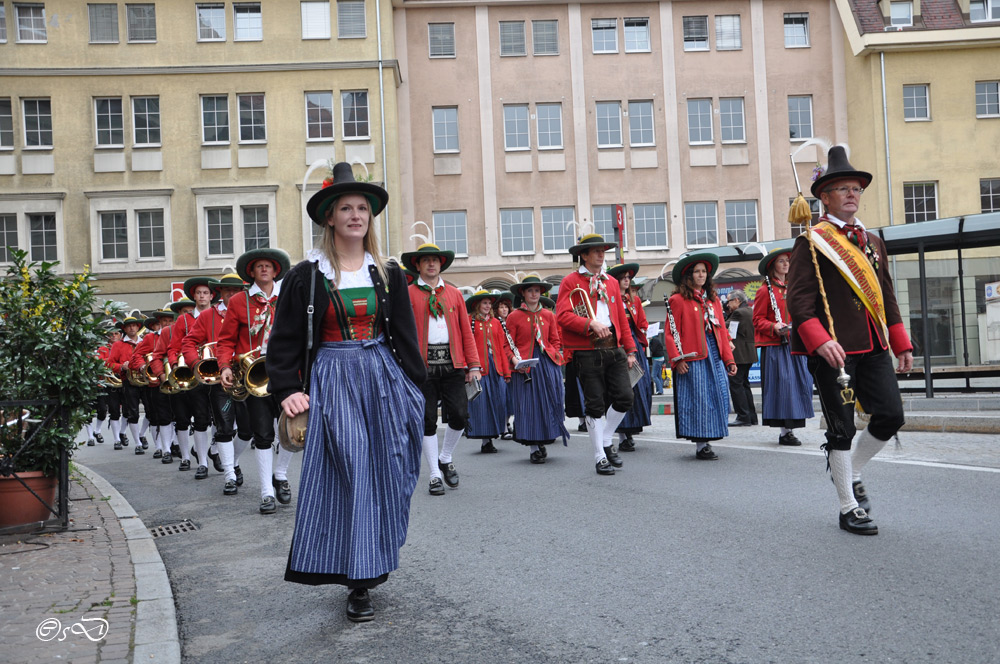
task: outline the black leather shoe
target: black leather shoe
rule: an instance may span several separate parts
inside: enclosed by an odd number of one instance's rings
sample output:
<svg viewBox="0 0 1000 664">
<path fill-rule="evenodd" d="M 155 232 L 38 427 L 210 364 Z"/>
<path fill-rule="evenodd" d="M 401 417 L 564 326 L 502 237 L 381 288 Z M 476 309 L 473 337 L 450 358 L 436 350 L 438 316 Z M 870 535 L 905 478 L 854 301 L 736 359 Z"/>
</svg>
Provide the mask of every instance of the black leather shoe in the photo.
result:
<svg viewBox="0 0 1000 664">
<path fill-rule="evenodd" d="M 88 446 L 95 446 L 96 442 L 92 439 L 88 439 L 87 443 L 85 444 Z"/>
<path fill-rule="evenodd" d="M 729 427 L 742 427 L 751 426 L 750 422 L 737 420 L 728 424 Z"/>
<path fill-rule="evenodd" d="M 538 451 L 534 451 L 529 454 L 529 459 L 532 464 L 545 464 L 546 458 Z"/>
<path fill-rule="evenodd" d="M 278 502 L 281 504 L 286 505 L 291 502 L 291 491 L 289 482 L 287 480 L 278 480 L 272 475 L 272 485 L 275 489 Z"/>
<path fill-rule="evenodd" d="M 104 443 L 104 439 L 101 433 L 95 433 L 94 438 L 95 439 L 97 443 L 102 444 Z"/>
<path fill-rule="evenodd" d="M 244 481 L 243 474 L 239 466 L 234 466 L 234 472 L 236 476 L 236 486 L 242 486 Z"/>
<path fill-rule="evenodd" d="M 547 449 L 544 445 L 539 445 L 539 451 L 541 454 L 542 458 L 548 459 L 547 458 L 548 454 Z"/>
<path fill-rule="evenodd" d="M 191 466 L 190 460 L 181 460 L 178 470 L 181 471 L 189 471 Z"/>
<path fill-rule="evenodd" d="M 445 484 L 451 488 L 457 488 L 459 484 L 459 476 L 453 463 L 444 463 L 439 460 L 438 465 L 443 474 Z"/>
<path fill-rule="evenodd" d="M 139 440 L 143 449 L 148 449 L 148 442 L 145 436 L 140 436 Z"/>
<path fill-rule="evenodd" d="M 839 520 L 840 528 L 852 533 L 862 535 L 878 535 L 878 529 L 864 509 L 858 507 L 845 514 L 839 514 Z"/>
<path fill-rule="evenodd" d="M 712 446 L 706 444 L 702 450 L 696 452 L 696 458 L 699 460 L 717 460 L 718 456 L 711 447 Z"/>
<path fill-rule="evenodd" d="M 615 471 L 614 467 L 609 463 L 607 459 L 602 459 L 596 463 L 596 470 L 597 474 L 602 475 L 614 475 Z"/>
<path fill-rule="evenodd" d="M 442 480 L 436 477 L 431 477 L 429 484 L 429 491 L 430 495 L 444 495 L 445 491 Z"/>
<path fill-rule="evenodd" d="M 276 507 L 275 498 L 271 496 L 267 496 L 262 499 L 259 508 L 259 512 L 262 514 L 272 514 L 276 512 Z"/>
<path fill-rule="evenodd" d="M 134 451 L 135 455 L 142 455 L 146 453 L 141 445 L 137 445 Z"/>
<path fill-rule="evenodd" d="M 201 465 L 199 465 L 196 470 L 194 477 L 194 479 L 199 480 L 207 478 L 208 472 L 208 467 Z"/>
<path fill-rule="evenodd" d="M 369 593 L 367 589 L 353 589 L 348 597 L 346 612 L 347 618 L 353 622 L 366 622 L 374 619 L 375 613 L 370 598 Z"/>
<path fill-rule="evenodd" d="M 119 435 L 120 441 L 123 446 L 127 446 L 131 443 L 130 442 L 126 434 L 123 433 Z"/>
<path fill-rule="evenodd" d="M 852 483 L 852 487 L 855 499 L 860 507 L 867 513 L 871 513 L 871 503 L 866 490 L 862 482 L 860 480 Z"/>
<path fill-rule="evenodd" d="M 624 452 L 631 452 L 635 451 L 635 446 L 634 441 L 630 436 L 626 438 L 626 440 L 621 442 L 618 447 L 619 451 Z"/>
<path fill-rule="evenodd" d="M 612 445 L 603 448 L 606 454 L 607 461 L 615 468 L 621 468 L 623 465 L 623 461 L 617 453 L 614 446 Z"/>
<path fill-rule="evenodd" d="M 586 423 L 582 423 L 578 425 L 577 430 L 578 432 L 582 432 L 584 433 L 588 431 Z"/>
<path fill-rule="evenodd" d="M 224 487 L 223 494 L 228 496 L 235 495 L 239 492 L 235 480 L 226 480 Z"/>
<path fill-rule="evenodd" d="M 170 464 L 173 462 L 173 458 L 171 454 L 169 452 L 165 454 L 164 454 L 161 459 L 161 463 L 166 464 Z"/>
<path fill-rule="evenodd" d="M 220 473 L 224 473 L 224 467 L 222 463 L 220 455 L 216 453 L 209 452 L 208 456 L 211 460 L 214 468 L 216 472 Z"/>
<path fill-rule="evenodd" d="M 181 452 L 178 443 L 172 443 L 170 447 L 170 451 L 173 457 L 181 457 Z"/>
<path fill-rule="evenodd" d="M 481 453 L 487 453 L 489 454 L 498 452 L 498 450 L 493 444 L 492 440 L 488 440 L 482 444 L 481 449 Z"/>
<path fill-rule="evenodd" d="M 116 450 L 122 450 L 123 448 L 122 444 L 119 442 L 115 442 L 114 445 L 113 449 Z"/>
<path fill-rule="evenodd" d="M 778 441 L 779 445 L 788 446 L 801 446 L 801 441 L 795 436 L 793 432 L 789 431 L 789 432 L 780 436 Z"/>
</svg>

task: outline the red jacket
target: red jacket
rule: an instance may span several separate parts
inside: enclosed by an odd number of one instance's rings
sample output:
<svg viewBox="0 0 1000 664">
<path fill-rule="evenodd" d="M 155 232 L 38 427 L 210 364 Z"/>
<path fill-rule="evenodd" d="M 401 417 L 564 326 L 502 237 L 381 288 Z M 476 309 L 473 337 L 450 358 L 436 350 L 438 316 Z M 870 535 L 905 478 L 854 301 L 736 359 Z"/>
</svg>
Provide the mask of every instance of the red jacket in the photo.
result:
<svg viewBox="0 0 1000 664">
<path fill-rule="evenodd" d="M 472 323 L 477 352 L 483 363 L 482 371 L 484 376 L 493 371 L 504 377 L 509 377 L 511 373 L 510 359 L 512 355 L 509 344 L 506 339 L 499 321 L 491 317 L 484 321 L 474 320 Z M 489 356 L 487 346 L 487 331 L 489 335 L 489 343 L 493 353 L 493 365 L 486 361 Z"/>
<path fill-rule="evenodd" d="M 146 363 L 145 359 L 145 355 L 153 352 L 159 334 L 155 332 L 147 332 L 135 348 L 130 364 L 130 368 L 138 370 L 144 367 Z"/>
<path fill-rule="evenodd" d="M 171 366 L 177 366 L 179 357 L 182 352 L 182 343 L 184 338 L 190 333 L 194 326 L 197 319 L 190 313 L 185 313 L 177 318 L 173 326 L 173 332 L 169 343 L 167 356 Z M 191 366 L 191 363 L 186 361 L 187 366 Z"/>
<path fill-rule="evenodd" d="M 137 344 L 129 341 L 126 337 L 112 344 L 107 362 L 113 373 L 118 376 L 122 376 L 122 365 L 131 361 L 131 359 Z"/>
<path fill-rule="evenodd" d="M 640 345 L 645 349 L 649 344 L 645 334 L 649 327 L 648 321 L 641 302 L 638 297 L 637 299 L 625 294 L 625 309 L 634 329 L 636 330 Z"/>
<path fill-rule="evenodd" d="M 242 355 L 262 345 L 264 332 L 262 328 L 252 339 L 249 331 L 250 321 L 266 307 L 255 298 L 248 298 L 247 291 L 242 291 L 231 297 L 215 349 L 216 356 L 220 367 L 231 366 L 235 355 Z"/>
<path fill-rule="evenodd" d="M 150 369 L 155 376 L 159 377 L 164 374 L 164 370 L 163 361 L 167 355 L 170 342 L 177 323 L 176 321 L 169 325 L 163 326 L 158 334 L 155 343 L 152 353 L 153 357 L 150 363 Z M 171 362 L 171 366 L 175 366 L 175 363 Z"/>
<path fill-rule="evenodd" d="M 218 340 L 224 322 L 225 314 L 219 312 L 216 307 L 212 307 L 199 315 L 190 331 L 181 339 L 181 351 L 188 366 L 192 366 L 199 360 L 198 349 L 200 345 Z"/>
<path fill-rule="evenodd" d="M 531 312 L 523 308 L 511 312 L 506 321 L 507 327 L 517 346 L 522 359 L 528 359 L 534 357 L 536 341 L 533 323 L 537 320 L 546 354 L 558 367 L 565 363 L 562 354 L 562 338 L 554 313 L 544 308 L 537 312 Z"/>
<path fill-rule="evenodd" d="M 695 352 L 694 356 L 686 361 L 707 359 L 707 341 L 705 331 L 704 314 L 700 301 L 686 299 L 678 292 L 668 298 L 683 348 L 683 352 L 678 352 L 668 325 L 665 340 L 668 360 L 683 353 Z M 725 367 L 735 364 L 730 345 L 730 338 L 725 325 L 721 302 L 717 299 L 709 304 L 713 307 L 719 326 L 714 326 L 713 333 Z"/>
<path fill-rule="evenodd" d="M 556 317 L 560 329 L 566 361 L 571 360 L 573 351 L 580 350 L 590 350 L 594 348 L 589 336 L 590 322 L 588 318 L 574 313 L 570 305 L 570 292 L 579 286 L 587 293 L 595 313 L 597 308 L 597 295 L 589 296 L 590 279 L 577 270 L 563 278 L 559 288 L 560 294 L 556 304 Z M 627 353 L 633 353 L 637 351 L 629 329 L 629 325 L 620 291 L 619 283 L 616 279 L 608 277 L 605 282 L 609 299 L 608 305 L 611 322 L 614 327 L 618 345 L 624 347 Z"/>
<path fill-rule="evenodd" d="M 455 368 L 479 369 L 481 366 L 463 297 L 458 290 L 442 281 L 444 288 L 441 299 L 445 309 L 452 363 Z M 409 286 L 409 295 L 415 318 L 418 344 L 426 365 L 429 316 L 429 293 L 423 290 L 415 282 Z"/>
<path fill-rule="evenodd" d="M 766 282 L 762 282 L 756 294 L 753 306 L 753 316 L 754 340 L 757 347 L 781 345 L 783 339 L 773 330 L 776 323 L 776 317 L 770 299 Z M 786 296 L 786 284 L 772 280 L 773 293 L 781 314 L 782 323 L 790 324 L 791 320 L 787 309 Z"/>
</svg>

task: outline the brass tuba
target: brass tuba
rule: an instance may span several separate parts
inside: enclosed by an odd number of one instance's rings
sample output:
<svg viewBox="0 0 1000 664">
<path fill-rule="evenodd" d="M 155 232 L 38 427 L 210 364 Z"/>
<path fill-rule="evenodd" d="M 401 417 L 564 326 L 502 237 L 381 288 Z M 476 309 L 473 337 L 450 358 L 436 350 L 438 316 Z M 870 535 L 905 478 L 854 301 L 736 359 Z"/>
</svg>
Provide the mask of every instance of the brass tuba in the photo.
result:
<svg viewBox="0 0 1000 664">
<path fill-rule="evenodd" d="M 213 347 L 217 342 L 209 342 L 199 346 L 198 351 L 199 359 L 192 367 L 196 379 L 200 384 L 211 385 L 218 384 L 221 380 L 221 369 L 214 354 Z"/>
<path fill-rule="evenodd" d="M 151 364 L 153 357 L 153 353 L 149 353 L 144 356 L 145 364 L 142 370 L 145 375 L 148 385 L 152 387 L 156 387 L 160 385 L 160 382 L 158 377 L 154 375 L 151 369 Z"/>
<path fill-rule="evenodd" d="M 243 374 L 243 381 L 250 396 L 265 397 L 268 395 L 268 377 L 265 364 L 265 356 L 259 355 L 244 366 Z"/>
</svg>

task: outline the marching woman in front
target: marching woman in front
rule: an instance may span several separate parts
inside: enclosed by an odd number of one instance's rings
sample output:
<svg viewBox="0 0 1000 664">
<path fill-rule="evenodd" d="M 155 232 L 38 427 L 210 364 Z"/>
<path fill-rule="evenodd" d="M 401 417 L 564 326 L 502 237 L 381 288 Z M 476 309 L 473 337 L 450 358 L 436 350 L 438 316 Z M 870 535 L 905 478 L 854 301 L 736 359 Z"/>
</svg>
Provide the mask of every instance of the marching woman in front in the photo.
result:
<svg viewBox="0 0 1000 664">
<path fill-rule="evenodd" d="M 355 181 L 350 164 L 341 162 L 306 206 L 311 219 L 324 227 L 318 243 L 285 279 L 267 355 L 269 386 L 287 418 L 308 411 L 308 423 L 294 533 L 284 580 L 309 585 L 338 584 L 350 588 L 346 613 L 349 620 L 360 623 L 375 618 L 369 590 L 381 584 L 398 565 L 399 553 L 407 534 L 410 500 L 419 476 L 425 399 L 418 387 L 427 376 L 417 344 L 415 325 L 404 275 L 396 263 L 388 263 L 380 253 L 374 219 L 388 203 L 388 193 L 377 185 Z"/>
<path fill-rule="evenodd" d="M 812 401 L 812 377 L 808 368 L 807 355 L 791 355 L 789 341 L 791 326 L 785 298 L 791 251 L 778 249 L 763 257 L 759 264 L 759 272 L 766 280 L 757 291 L 753 307 L 753 320 L 755 343 L 760 350 L 760 359 L 762 398 L 762 425 L 780 428 L 778 444 L 788 446 L 798 446 L 802 444 L 792 430 L 805 427 L 805 420 L 814 417 Z"/>
<path fill-rule="evenodd" d="M 652 387 L 652 381 L 646 357 L 648 321 L 633 281 L 639 269 L 638 263 L 623 263 L 606 270 L 609 275 L 618 279 L 631 333 L 640 357 L 646 369 L 640 379 L 633 387 L 633 407 L 624 417 L 616 430 L 619 435 L 619 450 L 626 452 L 635 451 L 633 435 L 641 432 L 645 426 L 650 426 Z"/>
<path fill-rule="evenodd" d="M 734 375 L 737 369 L 730 347 L 730 339 L 725 325 L 722 307 L 711 280 L 719 261 L 715 254 L 701 253 L 684 257 L 675 264 L 672 274 L 676 289 L 669 299 L 670 312 L 683 348 L 678 349 L 668 317 L 668 333 L 664 336 L 675 379 L 675 424 L 677 437 L 690 439 L 697 444 L 696 458 L 700 460 L 714 460 L 718 458 L 708 442 L 728 436 L 729 391 L 727 375 Z M 688 354 L 687 359 L 672 360 Z"/>
<path fill-rule="evenodd" d="M 544 446 L 561 437 L 565 445 L 569 437 L 564 425 L 564 387 L 560 368 L 563 363 L 561 334 L 554 314 L 540 305 L 540 296 L 552 287 L 537 276 L 528 276 L 520 283 L 510 286 L 511 293 L 523 300 L 519 309 L 514 310 L 508 317 L 506 323 L 517 351 L 511 353 L 511 365 L 516 366 L 517 359 L 537 358 L 539 362 L 533 367 L 513 373 L 510 385 L 514 410 L 514 437 L 516 441 L 531 448 L 529 459 L 534 464 L 544 464 L 548 454 Z"/>
<path fill-rule="evenodd" d="M 465 431 L 466 438 L 482 440 L 481 453 L 494 453 L 498 451 L 491 440 L 499 438 L 506 431 L 507 410 L 507 383 L 510 378 L 510 349 L 502 329 L 501 323 L 492 317 L 492 305 L 498 294 L 480 289 L 465 302 L 469 313 L 477 350 L 482 361 L 481 394 L 468 404 L 469 416 Z"/>
</svg>

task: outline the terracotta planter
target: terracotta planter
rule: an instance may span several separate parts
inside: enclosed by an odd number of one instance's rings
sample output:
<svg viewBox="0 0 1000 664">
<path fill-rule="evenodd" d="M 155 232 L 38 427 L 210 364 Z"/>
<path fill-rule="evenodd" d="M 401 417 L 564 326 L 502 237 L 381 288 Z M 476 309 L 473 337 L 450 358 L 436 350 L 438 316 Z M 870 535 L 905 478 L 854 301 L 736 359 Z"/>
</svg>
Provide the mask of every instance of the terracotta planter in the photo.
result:
<svg viewBox="0 0 1000 664">
<path fill-rule="evenodd" d="M 14 477 L 0 477 L 0 528 L 28 524 L 47 520 L 56 517 Z M 57 477 L 46 477 L 39 471 L 18 472 L 19 477 L 40 497 L 50 505 L 54 505 L 58 482 Z"/>
</svg>

